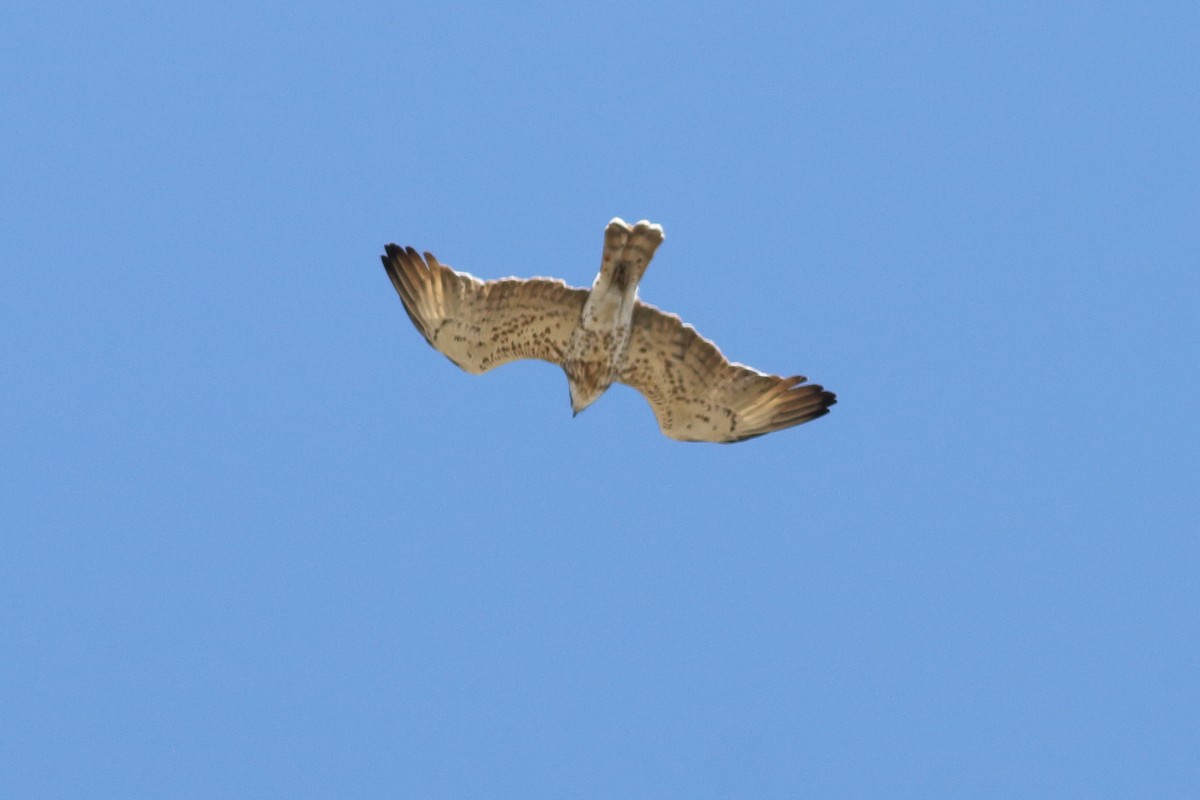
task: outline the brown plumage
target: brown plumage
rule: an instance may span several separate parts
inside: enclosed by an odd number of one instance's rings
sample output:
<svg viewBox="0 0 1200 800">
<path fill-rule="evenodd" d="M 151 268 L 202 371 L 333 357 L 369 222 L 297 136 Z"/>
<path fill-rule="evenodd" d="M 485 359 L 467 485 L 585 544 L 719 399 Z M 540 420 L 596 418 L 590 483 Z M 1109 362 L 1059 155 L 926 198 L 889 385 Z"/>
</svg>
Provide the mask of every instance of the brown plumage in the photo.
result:
<svg viewBox="0 0 1200 800">
<path fill-rule="evenodd" d="M 567 375 L 575 414 L 596 400 L 615 380 L 633 387 L 648 399 L 665 436 L 684 441 L 737 442 L 803 423 L 827 414 L 837 397 L 801 376 L 779 377 L 728 361 L 715 345 L 677 317 L 637 300 L 637 286 L 663 237 L 661 227 L 642 221 L 631 227 L 616 218 L 606 228 L 601 270 L 590 290 L 571 287 L 557 279 L 539 278 L 484 281 L 440 264 L 432 254 L 388 244 L 382 260 L 410 318 L 429 344 L 467 372 L 480 373 L 517 359 L 534 358 L 561 365 Z"/>
</svg>

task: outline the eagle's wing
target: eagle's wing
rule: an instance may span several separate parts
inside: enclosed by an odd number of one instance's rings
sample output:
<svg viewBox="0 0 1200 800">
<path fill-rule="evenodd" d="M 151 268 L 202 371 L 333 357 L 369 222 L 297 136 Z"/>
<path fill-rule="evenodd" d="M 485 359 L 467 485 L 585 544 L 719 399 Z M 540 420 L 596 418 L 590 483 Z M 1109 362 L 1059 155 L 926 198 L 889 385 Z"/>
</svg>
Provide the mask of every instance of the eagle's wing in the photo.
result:
<svg viewBox="0 0 1200 800">
<path fill-rule="evenodd" d="M 835 395 L 817 384 L 805 384 L 804 376 L 782 377 L 767 374 L 727 360 L 712 341 L 707 340 L 678 317 L 639 301 L 635 307 L 628 351 L 618 380 L 636 389 L 648 399 L 663 433 L 671 438 L 684 441 L 737 442 L 810 421 L 825 414 L 836 401 Z"/>
<path fill-rule="evenodd" d="M 578 326 L 588 291 L 570 287 L 561 281 L 543 278 L 521 279 L 509 278 L 486 282 L 441 264 L 427 251 L 422 258 L 415 249 L 388 244 L 382 260 L 410 319 L 430 344 L 467 372 L 480 373 L 517 359 L 531 358 L 560 363 L 572 331 Z"/>
</svg>

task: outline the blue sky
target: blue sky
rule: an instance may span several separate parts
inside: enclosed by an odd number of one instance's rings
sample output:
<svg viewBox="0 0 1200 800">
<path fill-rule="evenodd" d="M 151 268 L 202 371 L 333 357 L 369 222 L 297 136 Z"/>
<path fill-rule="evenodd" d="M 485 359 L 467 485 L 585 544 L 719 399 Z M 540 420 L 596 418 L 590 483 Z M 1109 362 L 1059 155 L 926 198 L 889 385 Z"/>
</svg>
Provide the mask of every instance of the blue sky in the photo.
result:
<svg viewBox="0 0 1200 800">
<path fill-rule="evenodd" d="M 11 797 L 332 797 L 1185 798 L 1200 792 L 1200 546 L 1197 539 L 1200 159 L 1200 14 L 1193 3 L 623 4 L 16 4 L 0 9 L 0 216 L 7 287 L 0 295 L 0 529 L 0 775 Z M 386 241 L 411 244 L 478 276 L 551 274 L 587 286 L 599 263 L 602 227 L 613 216 L 663 223 L 667 237 L 642 285 L 643 299 L 680 314 L 735 359 L 778 374 L 804 373 L 840 395 L 832 414 L 809 425 L 733 446 L 679 444 L 662 437 L 644 400 L 619 385 L 573 421 L 561 371 L 532 361 L 469 377 L 426 346 L 408 321 L 377 259 Z"/>
</svg>

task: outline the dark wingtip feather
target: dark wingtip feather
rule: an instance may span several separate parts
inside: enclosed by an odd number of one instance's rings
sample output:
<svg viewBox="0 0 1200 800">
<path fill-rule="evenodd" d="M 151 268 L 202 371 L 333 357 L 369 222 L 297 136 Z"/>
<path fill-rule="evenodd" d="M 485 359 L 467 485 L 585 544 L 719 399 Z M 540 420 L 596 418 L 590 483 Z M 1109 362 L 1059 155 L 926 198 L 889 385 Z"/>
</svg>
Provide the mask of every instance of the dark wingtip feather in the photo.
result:
<svg viewBox="0 0 1200 800">
<path fill-rule="evenodd" d="M 406 258 L 415 253 L 413 248 L 402 248 L 392 242 L 385 246 L 385 255 L 381 256 L 382 262 L 401 301 L 405 312 L 414 326 L 426 341 L 432 344 L 427 328 L 423 321 L 418 315 L 413 304 L 416 302 L 415 289 L 411 284 L 411 276 L 404 272 L 405 266 L 411 267 L 411 262 L 406 262 Z"/>
<path fill-rule="evenodd" d="M 762 427 L 727 441 L 726 443 L 741 442 L 773 432 L 783 430 L 813 421 L 828 414 L 831 406 L 835 404 L 837 400 L 835 393 L 827 391 L 819 384 L 800 385 L 793 382 L 797 376 L 784 379 L 791 387 L 786 399 L 779 403 L 774 417 Z"/>
<path fill-rule="evenodd" d="M 387 244 L 385 247 L 385 254 L 380 257 L 384 268 L 398 292 L 400 291 L 399 275 L 396 263 L 399 248 L 393 244 Z"/>
</svg>

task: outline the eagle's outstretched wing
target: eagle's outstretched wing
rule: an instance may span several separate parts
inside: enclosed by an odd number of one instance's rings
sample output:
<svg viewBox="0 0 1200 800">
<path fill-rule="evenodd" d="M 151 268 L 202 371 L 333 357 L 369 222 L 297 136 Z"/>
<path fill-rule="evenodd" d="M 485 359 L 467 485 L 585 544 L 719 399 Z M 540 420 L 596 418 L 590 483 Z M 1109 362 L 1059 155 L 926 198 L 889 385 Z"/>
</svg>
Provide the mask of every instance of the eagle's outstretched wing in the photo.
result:
<svg viewBox="0 0 1200 800">
<path fill-rule="evenodd" d="M 678 317 L 639 301 L 635 307 L 628 351 L 618 380 L 636 389 L 648 399 L 663 433 L 671 438 L 685 441 L 738 442 L 822 417 L 837 400 L 834 394 L 815 384 L 805 384 L 804 376 L 782 377 L 765 374 L 743 365 L 729 362 L 715 345 Z"/>
<path fill-rule="evenodd" d="M 382 261 L 410 318 L 429 344 L 467 372 L 480 373 L 517 359 L 530 358 L 560 363 L 572 332 L 578 323 L 589 292 L 568 286 L 562 281 L 544 278 L 519 279 L 509 278 L 486 282 L 441 264 L 427 251 L 422 258 L 415 249 L 388 244 Z"/>
</svg>

